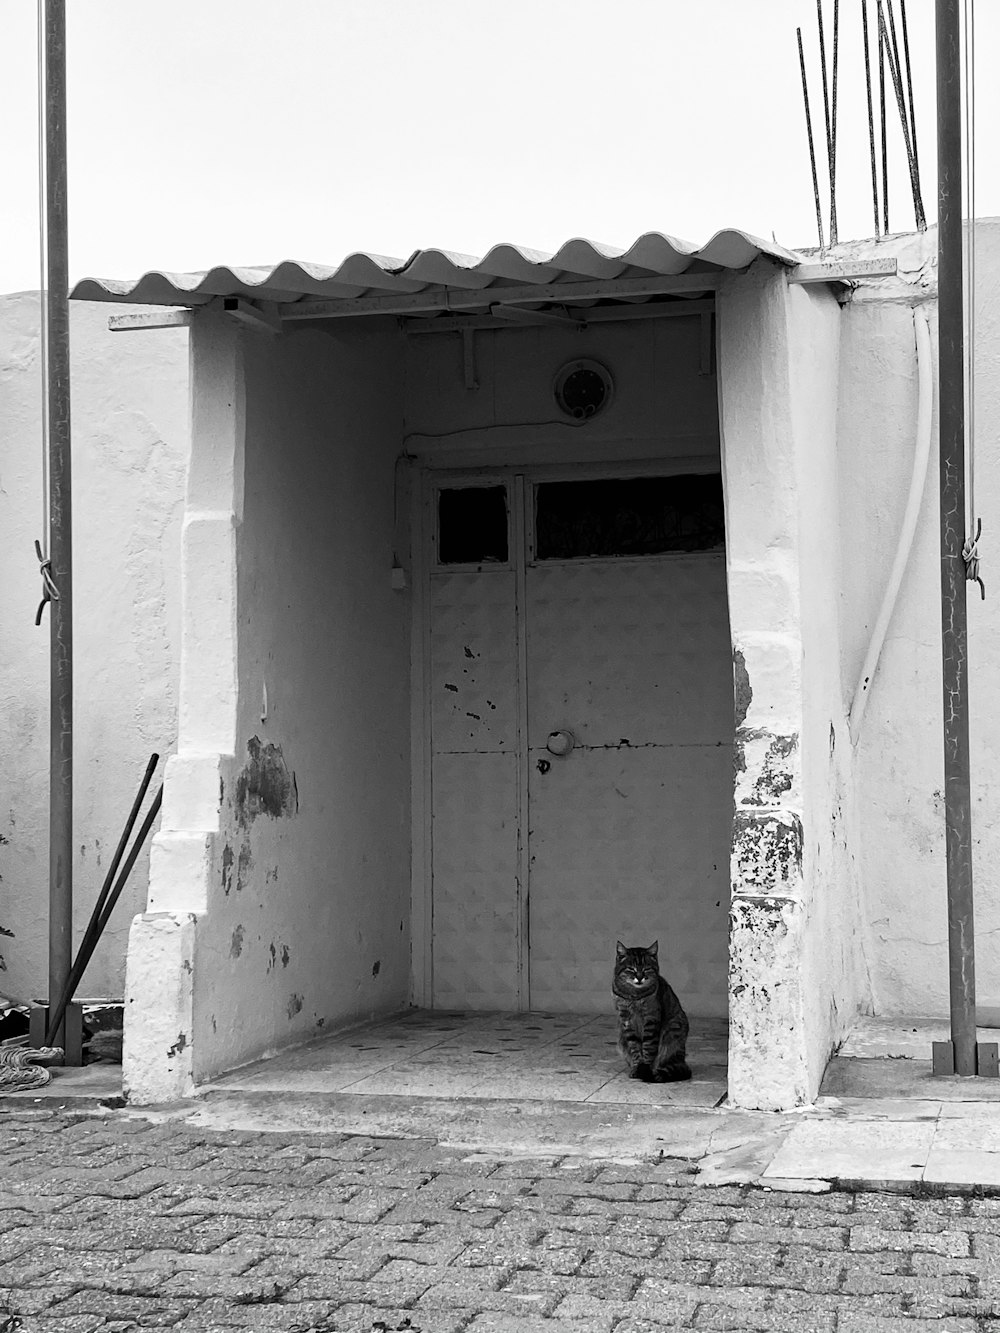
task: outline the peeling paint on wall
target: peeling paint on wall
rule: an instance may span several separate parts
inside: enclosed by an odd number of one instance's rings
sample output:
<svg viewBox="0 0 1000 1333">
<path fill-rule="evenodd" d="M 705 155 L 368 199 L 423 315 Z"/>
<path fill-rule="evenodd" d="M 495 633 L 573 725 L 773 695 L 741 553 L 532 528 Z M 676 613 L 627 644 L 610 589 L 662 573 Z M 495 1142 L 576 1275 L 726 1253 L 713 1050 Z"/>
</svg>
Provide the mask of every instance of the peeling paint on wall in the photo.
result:
<svg viewBox="0 0 1000 1333">
<path fill-rule="evenodd" d="M 230 950 L 230 957 L 234 958 L 239 958 L 242 952 L 243 941 L 244 937 L 244 929 L 242 925 L 238 925 L 233 931 Z"/>
<path fill-rule="evenodd" d="M 238 893 L 245 887 L 249 880 L 249 871 L 252 867 L 253 863 L 252 853 L 248 844 L 244 843 L 240 848 L 237 860 L 237 869 L 235 886 Z"/>
<path fill-rule="evenodd" d="M 287 1004 L 287 1014 L 290 1021 L 302 1010 L 304 1002 L 303 996 L 297 993 L 292 993 Z"/>
<path fill-rule="evenodd" d="M 738 647 L 733 649 L 735 725 L 738 730 L 743 726 L 753 698 L 753 694 L 743 652 Z"/>
<path fill-rule="evenodd" d="M 247 828 L 261 813 L 274 819 L 295 815 L 298 811 L 298 797 L 295 776 L 287 767 L 280 746 L 270 742 L 263 743 L 254 735 L 247 744 L 248 760 L 236 781 L 235 804 L 237 818 L 242 828 Z"/>
<path fill-rule="evenodd" d="M 178 1036 L 177 1040 L 167 1051 L 168 1058 L 174 1058 L 183 1052 L 187 1046 L 187 1037 L 185 1033 L 181 1032 Z"/>
<path fill-rule="evenodd" d="M 771 894 L 784 887 L 797 890 L 802 874 L 803 852 L 803 830 L 799 815 L 787 811 L 771 809 L 767 810 L 737 810 L 734 815 L 733 844 L 734 887 L 738 893 L 756 896 Z"/>
<path fill-rule="evenodd" d="M 231 847 L 227 844 L 222 851 L 221 864 L 222 883 L 224 894 L 228 896 L 232 886 L 232 872 L 235 858 Z"/>
</svg>

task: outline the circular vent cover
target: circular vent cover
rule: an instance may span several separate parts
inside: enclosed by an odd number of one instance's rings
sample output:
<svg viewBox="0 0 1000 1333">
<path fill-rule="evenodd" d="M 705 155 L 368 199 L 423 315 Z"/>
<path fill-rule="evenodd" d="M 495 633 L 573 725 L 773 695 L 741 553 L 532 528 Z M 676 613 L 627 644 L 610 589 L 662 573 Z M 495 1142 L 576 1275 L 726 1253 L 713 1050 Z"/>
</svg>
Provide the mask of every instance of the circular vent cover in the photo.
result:
<svg viewBox="0 0 1000 1333">
<path fill-rule="evenodd" d="M 613 384 L 610 374 L 604 366 L 594 360 L 577 360 L 569 363 L 560 370 L 556 378 L 554 390 L 557 403 L 563 412 L 579 421 L 587 420 L 598 414 L 611 400 Z"/>
</svg>

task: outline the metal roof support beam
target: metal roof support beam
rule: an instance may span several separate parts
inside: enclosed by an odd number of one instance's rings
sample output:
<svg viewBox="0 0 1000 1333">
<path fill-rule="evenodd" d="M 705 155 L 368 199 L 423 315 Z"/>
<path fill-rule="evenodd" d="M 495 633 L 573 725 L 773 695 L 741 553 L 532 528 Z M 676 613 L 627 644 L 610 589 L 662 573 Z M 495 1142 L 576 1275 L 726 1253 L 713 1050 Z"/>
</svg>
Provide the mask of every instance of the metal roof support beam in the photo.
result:
<svg viewBox="0 0 1000 1333">
<path fill-rule="evenodd" d="M 650 318 L 693 317 L 715 312 L 715 298 L 703 300 L 694 299 L 644 304 L 627 303 L 612 306 L 568 307 L 569 316 L 578 315 L 578 321 L 589 325 L 600 322 L 619 322 L 629 320 Z M 469 330 L 485 330 L 509 327 L 511 320 L 502 321 L 491 315 L 416 317 L 404 320 L 403 329 L 408 334 L 454 333 Z M 534 323 L 533 315 L 547 313 L 524 309 L 522 322 L 526 325 Z"/>
<path fill-rule="evenodd" d="M 789 269 L 787 273 L 787 282 L 794 284 L 814 283 L 835 281 L 842 282 L 884 276 L 895 276 L 897 272 L 897 260 L 893 257 L 871 259 L 855 259 L 832 263 L 800 264 Z"/>
<path fill-rule="evenodd" d="M 190 326 L 194 317 L 194 311 L 186 308 L 168 309 L 138 312 L 133 314 L 113 315 L 108 318 L 108 327 L 111 332 Z"/>
<path fill-rule="evenodd" d="M 723 275 L 719 271 L 624 279 L 580 282 L 563 282 L 530 286 L 493 286 L 475 291 L 436 289 L 410 295 L 395 294 L 328 301 L 302 301 L 278 306 L 282 321 L 380 315 L 414 315 L 424 312 L 456 313 L 465 310 L 483 310 L 499 304 L 514 305 L 535 303 L 564 305 L 579 301 L 644 297 L 715 291 Z"/>
</svg>

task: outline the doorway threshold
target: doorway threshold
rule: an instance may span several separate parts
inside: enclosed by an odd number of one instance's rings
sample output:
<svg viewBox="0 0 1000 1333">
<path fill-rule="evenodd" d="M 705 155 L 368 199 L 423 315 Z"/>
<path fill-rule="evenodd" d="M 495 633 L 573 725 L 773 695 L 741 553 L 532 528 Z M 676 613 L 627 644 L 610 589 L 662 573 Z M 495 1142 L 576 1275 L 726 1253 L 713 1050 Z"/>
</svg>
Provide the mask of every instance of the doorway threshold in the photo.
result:
<svg viewBox="0 0 1000 1333">
<path fill-rule="evenodd" d="M 347 1096 L 529 1101 L 646 1107 L 715 1107 L 726 1096 L 727 1020 L 692 1018 L 687 1058 L 694 1074 L 690 1083 L 648 1084 L 629 1079 L 617 1050 L 615 1015 L 537 1012 L 501 1013 L 412 1010 L 342 1032 L 234 1071 L 198 1087 L 199 1095 L 216 1092 L 279 1093 L 327 1093 Z"/>
</svg>

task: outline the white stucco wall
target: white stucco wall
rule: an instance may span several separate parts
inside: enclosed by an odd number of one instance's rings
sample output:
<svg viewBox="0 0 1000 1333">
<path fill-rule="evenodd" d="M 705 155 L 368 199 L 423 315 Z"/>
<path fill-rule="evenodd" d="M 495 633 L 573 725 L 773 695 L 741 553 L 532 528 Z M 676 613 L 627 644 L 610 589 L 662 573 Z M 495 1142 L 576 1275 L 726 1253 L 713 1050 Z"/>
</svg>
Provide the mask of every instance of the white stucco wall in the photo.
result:
<svg viewBox="0 0 1000 1333">
<path fill-rule="evenodd" d="M 474 336 L 476 388 L 465 386 L 462 339 L 459 334 L 419 334 L 406 338 L 406 443 L 408 452 L 443 465 L 576 462 L 591 459 L 718 455 L 719 432 L 714 359 L 702 363 L 700 316 L 591 324 L 585 329 L 532 327 L 477 331 Z M 615 383 L 613 401 L 592 420 L 576 423 L 568 420 L 554 402 L 553 385 L 557 372 L 567 361 L 592 357 L 609 368 Z"/>
<path fill-rule="evenodd" d="M 395 325 L 295 331 L 277 338 L 245 331 L 232 321 L 208 315 L 194 324 L 193 444 L 185 523 L 185 605 L 179 748 L 168 774 L 163 824 L 154 849 L 148 908 L 132 925 L 123 1075 L 135 1101 L 182 1095 L 212 1074 L 331 1027 L 403 1006 L 409 984 L 409 610 L 406 595 L 390 586 L 396 531 L 394 476 L 402 428 L 401 341 Z"/>
<path fill-rule="evenodd" d="M 948 1015 L 947 921 L 944 846 L 937 439 L 936 414 L 932 455 L 915 540 L 873 686 L 857 750 L 857 800 L 861 819 L 859 853 L 869 932 L 874 1010 L 880 1014 Z M 843 254 L 898 256 L 899 277 L 861 285 L 843 315 L 839 437 L 842 544 L 842 629 L 845 681 L 852 694 L 884 588 L 909 487 L 915 446 L 917 379 L 911 307 L 934 297 L 936 286 L 936 231 L 841 247 Z M 976 886 L 977 989 L 980 1004 L 1000 1005 L 1000 828 L 995 818 L 1000 737 L 1000 633 L 996 613 L 995 545 L 990 539 L 1000 498 L 1000 459 L 994 446 L 1000 418 L 1000 219 L 985 219 L 976 224 L 976 497 L 984 523 L 983 574 L 989 595 L 984 603 L 975 584 L 968 585 L 974 871 Z M 936 304 L 929 302 L 936 396 Z"/>
<path fill-rule="evenodd" d="M 864 975 L 856 953 L 861 924 L 852 860 L 848 775 L 842 759 L 846 718 L 841 687 L 837 616 L 836 448 L 839 311 L 831 292 L 790 289 L 781 268 L 760 260 L 748 274 L 728 277 L 719 291 L 719 364 L 728 568 L 736 699 L 736 771 L 731 908 L 729 1095 L 733 1105 L 783 1110 L 814 1098 L 829 1053 L 864 998 Z"/>
<path fill-rule="evenodd" d="M 71 304 L 75 680 L 75 926 L 80 938 L 151 751 L 168 754 L 175 739 L 180 618 L 179 538 L 189 437 L 187 334 L 185 329 L 110 334 L 106 322 L 119 307 Z M 43 535 L 41 397 L 38 293 L 0 296 L 0 524 L 3 558 L 3 596 L 0 600 L 0 903 L 0 994 L 18 1002 L 44 996 L 47 988 L 49 620 L 33 625 L 41 588 L 33 542 Z M 81 997 L 120 999 L 123 992 L 126 937 L 131 917 L 145 901 L 148 856 L 142 855 L 78 992 Z"/>
</svg>

